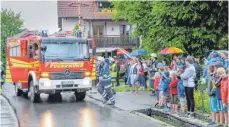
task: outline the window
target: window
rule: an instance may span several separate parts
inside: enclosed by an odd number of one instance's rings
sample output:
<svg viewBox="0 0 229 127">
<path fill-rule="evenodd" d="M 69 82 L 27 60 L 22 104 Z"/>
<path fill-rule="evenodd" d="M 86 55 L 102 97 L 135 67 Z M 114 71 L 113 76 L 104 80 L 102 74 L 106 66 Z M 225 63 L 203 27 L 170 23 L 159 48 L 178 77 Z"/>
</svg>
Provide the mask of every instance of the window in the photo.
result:
<svg viewBox="0 0 229 127">
<path fill-rule="evenodd" d="M 127 35 L 131 34 L 130 33 L 130 29 L 131 31 L 130 26 L 131 25 L 120 25 L 120 35 L 124 35 L 122 36 Z"/>
<path fill-rule="evenodd" d="M 10 56 L 21 56 L 20 46 L 14 46 L 16 47 L 11 47 L 10 50 Z"/>
<path fill-rule="evenodd" d="M 96 36 L 102 36 L 103 35 L 104 27 L 103 25 L 93 25 L 93 35 Z"/>
<path fill-rule="evenodd" d="M 98 10 L 100 12 L 111 12 L 112 11 L 112 7 L 113 7 L 110 2 L 97 2 Z"/>
</svg>

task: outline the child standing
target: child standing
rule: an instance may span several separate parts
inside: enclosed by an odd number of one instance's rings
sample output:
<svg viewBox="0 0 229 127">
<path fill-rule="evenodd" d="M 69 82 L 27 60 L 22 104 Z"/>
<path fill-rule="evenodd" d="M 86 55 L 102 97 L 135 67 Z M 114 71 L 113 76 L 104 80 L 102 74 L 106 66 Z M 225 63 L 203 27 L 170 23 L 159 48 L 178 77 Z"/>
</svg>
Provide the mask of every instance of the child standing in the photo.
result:
<svg viewBox="0 0 229 127">
<path fill-rule="evenodd" d="M 157 66 L 159 70 L 160 78 L 158 89 L 159 95 L 159 104 L 160 108 L 163 108 L 163 84 L 162 79 L 163 81 L 164 73 L 165 69 L 163 64 L 162 63 L 158 63 Z"/>
<path fill-rule="evenodd" d="M 226 70 L 224 68 L 220 68 L 217 70 L 217 74 L 222 78 L 221 83 L 221 88 L 220 90 L 222 102 L 223 106 L 222 104 L 221 111 L 223 112 L 224 120 L 220 120 L 225 122 L 222 123 L 226 126 L 228 125 L 228 115 L 227 110 L 228 98 L 227 100 L 228 94 L 228 76 L 226 74 Z"/>
<path fill-rule="evenodd" d="M 137 59 L 135 58 L 133 58 L 131 68 L 131 83 L 133 90 L 132 92 L 137 92 L 138 91 L 139 83 L 138 78 L 139 80 L 139 74 L 138 69 L 139 71 L 138 66 Z"/>
<path fill-rule="evenodd" d="M 139 71 L 138 69 L 139 75 L 140 89 L 141 89 L 145 90 L 146 86 L 145 76 L 144 73 L 144 69 L 143 64 L 141 60 L 140 59 L 138 63 L 138 67 Z"/>
<path fill-rule="evenodd" d="M 170 92 L 169 85 L 171 81 L 170 74 L 167 70 L 164 74 L 164 76 L 162 80 L 163 84 L 163 95 L 164 109 L 162 109 L 166 112 L 170 112 Z"/>
<path fill-rule="evenodd" d="M 181 109 L 179 115 L 179 116 L 184 117 L 186 113 L 186 102 L 185 91 L 183 83 L 183 80 L 179 79 L 178 82 L 178 96 L 181 107 Z M 183 66 L 179 66 L 178 69 L 178 75 L 181 75 L 184 71 L 184 67 Z"/>
<path fill-rule="evenodd" d="M 218 125 L 219 123 L 219 115 L 220 107 L 218 106 L 218 102 L 219 103 L 217 98 L 216 97 L 215 81 L 214 80 L 214 72 L 215 68 L 214 65 L 210 65 L 208 68 L 208 73 L 210 74 L 210 78 L 209 78 L 207 87 L 208 91 L 208 95 L 210 96 L 210 107 L 212 114 L 212 121 L 208 124 L 209 126 L 214 125 L 217 123 Z"/>
<path fill-rule="evenodd" d="M 159 92 L 158 88 L 160 83 L 160 73 L 158 72 L 156 72 L 154 76 L 154 88 L 156 95 L 157 99 L 157 103 L 156 101 L 155 108 L 159 103 Z"/>
<path fill-rule="evenodd" d="M 172 110 L 171 112 L 172 114 L 177 113 L 178 105 L 177 106 L 178 102 L 178 95 L 177 97 L 178 91 L 177 87 L 178 85 L 178 80 L 176 76 L 176 74 L 177 73 L 173 72 L 172 71 L 171 76 L 172 79 L 169 85 L 170 91 L 171 100 Z"/>
</svg>

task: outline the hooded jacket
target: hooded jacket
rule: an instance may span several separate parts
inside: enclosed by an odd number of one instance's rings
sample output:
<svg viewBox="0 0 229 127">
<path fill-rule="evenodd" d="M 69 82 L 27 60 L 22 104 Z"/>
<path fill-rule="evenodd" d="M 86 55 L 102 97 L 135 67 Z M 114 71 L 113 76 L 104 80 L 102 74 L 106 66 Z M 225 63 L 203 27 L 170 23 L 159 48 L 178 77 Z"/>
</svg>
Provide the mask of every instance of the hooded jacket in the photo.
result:
<svg viewBox="0 0 229 127">
<path fill-rule="evenodd" d="M 165 96 L 169 96 L 170 94 L 170 90 L 169 85 L 171 81 L 171 78 L 169 77 L 167 77 L 162 80 L 163 84 L 163 95 Z"/>
<path fill-rule="evenodd" d="M 180 76 L 183 81 L 183 85 L 186 87 L 195 87 L 195 81 L 196 75 L 195 68 L 193 64 L 190 64 L 185 70 L 183 74 L 180 75 Z"/>
<path fill-rule="evenodd" d="M 221 92 L 222 102 L 226 104 L 229 102 L 227 98 L 228 98 L 228 79 L 229 77 L 227 76 L 223 78 L 222 77 L 221 86 Z"/>
</svg>

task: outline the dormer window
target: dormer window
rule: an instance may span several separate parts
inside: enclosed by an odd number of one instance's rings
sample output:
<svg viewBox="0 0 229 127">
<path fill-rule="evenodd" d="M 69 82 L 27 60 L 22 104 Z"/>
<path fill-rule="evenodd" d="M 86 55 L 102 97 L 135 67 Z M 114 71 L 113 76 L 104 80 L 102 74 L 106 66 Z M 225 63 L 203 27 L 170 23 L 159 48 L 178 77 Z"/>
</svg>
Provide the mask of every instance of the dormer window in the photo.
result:
<svg viewBox="0 0 229 127">
<path fill-rule="evenodd" d="M 112 6 L 110 2 L 97 2 L 98 11 L 101 12 L 112 12 Z"/>
</svg>

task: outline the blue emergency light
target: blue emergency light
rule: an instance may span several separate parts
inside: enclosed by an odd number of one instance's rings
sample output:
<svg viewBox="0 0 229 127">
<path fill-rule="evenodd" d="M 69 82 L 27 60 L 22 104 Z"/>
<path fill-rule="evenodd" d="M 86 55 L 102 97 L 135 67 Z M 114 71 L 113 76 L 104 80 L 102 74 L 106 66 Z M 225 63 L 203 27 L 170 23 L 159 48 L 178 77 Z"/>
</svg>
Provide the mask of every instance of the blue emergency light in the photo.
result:
<svg viewBox="0 0 229 127">
<path fill-rule="evenodd" d="M 41 36 L 44 37 L 48 37 L 48 31 L 46 30 L 42 30 L 41 32 Z"/>
</svg>

